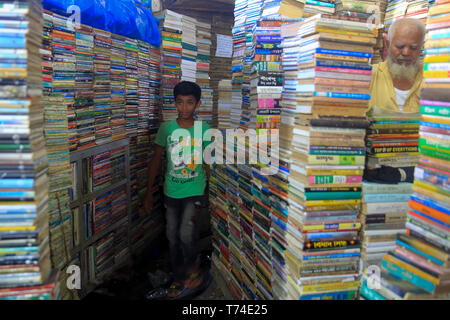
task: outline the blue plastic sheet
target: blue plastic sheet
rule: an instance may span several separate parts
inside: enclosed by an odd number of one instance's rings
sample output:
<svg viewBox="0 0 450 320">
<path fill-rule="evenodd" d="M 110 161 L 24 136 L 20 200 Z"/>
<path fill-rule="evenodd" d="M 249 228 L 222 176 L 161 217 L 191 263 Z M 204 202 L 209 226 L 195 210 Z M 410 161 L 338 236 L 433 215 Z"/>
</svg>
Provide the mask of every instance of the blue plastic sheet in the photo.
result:
<svg viewBox="0 0 450 320">
<path fill-rule="evenodd" d="M 151 10 L 135 4 L 134 0 L 43 0 L 42 2 L 44 9 L 66 16 L 71 16 L 74 11 L 72 6 L 79 6 L 81 15 L 81 23 L 87 25 L 113 33 L 140 40 L 147 42 L 155 46 L 159 46 L 161 42 L 161 35 L 158 28 L 158 20 L 153 17 Z"/>
</svg>

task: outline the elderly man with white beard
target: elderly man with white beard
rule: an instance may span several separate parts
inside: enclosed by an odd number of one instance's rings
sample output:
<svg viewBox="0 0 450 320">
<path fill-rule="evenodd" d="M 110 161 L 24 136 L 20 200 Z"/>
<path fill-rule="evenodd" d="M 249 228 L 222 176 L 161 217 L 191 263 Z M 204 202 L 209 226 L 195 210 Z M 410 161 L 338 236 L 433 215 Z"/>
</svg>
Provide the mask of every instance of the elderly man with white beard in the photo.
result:
<svg viewBox="0 0 450 320">
<path fill-rule="evenodd" d="M 374 114 L 386 112 L 418 113 L 420 108 L 420 87 L 423 77 L 423 68 L 420 58 L 426 32 L 424 24 L 420 20 L 409 18 L 405 18 L 395 21 L 390 27 L 388 33 L 388 55 L 387 60 L 374 66 L 370 88 L 371 99 L 369 105 L 370 109 L 374 109 Z"/>
</svg>

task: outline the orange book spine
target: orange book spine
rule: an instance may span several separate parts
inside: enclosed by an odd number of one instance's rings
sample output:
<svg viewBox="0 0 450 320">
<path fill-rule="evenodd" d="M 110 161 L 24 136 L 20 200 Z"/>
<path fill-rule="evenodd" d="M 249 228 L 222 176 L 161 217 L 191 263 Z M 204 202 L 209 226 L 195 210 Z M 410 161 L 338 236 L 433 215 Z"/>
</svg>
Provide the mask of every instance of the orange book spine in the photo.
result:
<svg viewBox="0 0 450 320">
<path fill-rule="evenodd" d="M 434 218 L 446 224 L 450 224 L 450 216 L 443 213 L 437 210 L 412 200 L 409 201 L 410 208 L 411 208 L 420 212 L 421 212 L 426 215 Z"/>
</svg>

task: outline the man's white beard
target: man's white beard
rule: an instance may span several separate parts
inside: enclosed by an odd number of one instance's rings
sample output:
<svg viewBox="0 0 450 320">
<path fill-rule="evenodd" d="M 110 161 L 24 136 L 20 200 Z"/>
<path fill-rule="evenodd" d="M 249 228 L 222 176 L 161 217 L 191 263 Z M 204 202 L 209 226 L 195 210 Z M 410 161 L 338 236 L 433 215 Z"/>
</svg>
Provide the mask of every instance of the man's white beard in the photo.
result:
<svg viewBox="0 0 450 320">
<path fill-rule="evenodd" d="M 407 66 L 394 62 L 390 54 L 388 56 L 387 62 L 388 68 L 392 78 L 396 80 L 407 80 L 411 83 L 415 83 L 416 76 L 420 69 L 422 67 L 418 58 L 413 64 Z"/>
</svg>

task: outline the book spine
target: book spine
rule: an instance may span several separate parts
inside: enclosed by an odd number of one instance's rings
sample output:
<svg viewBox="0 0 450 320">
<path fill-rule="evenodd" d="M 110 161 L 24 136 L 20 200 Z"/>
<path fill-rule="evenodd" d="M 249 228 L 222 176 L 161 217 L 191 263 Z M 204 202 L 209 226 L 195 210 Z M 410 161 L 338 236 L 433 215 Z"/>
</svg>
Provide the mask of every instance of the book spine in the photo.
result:
<svg viewBox="0 0 450 320">
<path fill-rule="evenodd" d="M 329 175 L 327 176 L 309 176 L 309 183 L 313 185 L 316 184 L 330 184 L 335 183 L 335 184 L 356 183 L 361 183 L 362 181 L 362 176 L 347 176 Z"/>
<path fill-rule="evenodd" d="M 320 54 L 337 55 L 339 56 L 354 57 L 372 58 L 372 53 L 362 52 L 353 51 L 335 50 L 331 49 L 317 48 L 315 51 Z"/>
<path fill-rule="evenodd" d="M 320 155 L 309 155 L 308 158 L 308 163 L 311 164 L 316 164 L 349 165 L 364 165 L 365 161 L 365 157 L 363 156 L 349 156 L 327 155 L 326 156 Z"/>
<path fill-rule="evenodd" d="M 348 291 L 332 292 L 326 293 L 322 293 L 307 295 L 302 295 L 299 300 L 354 300 L 356 296 L 356 291 L 352 290 Z"/>
<path fill-rule="evenodd" d="M 339 60 L 348 61 L 361 62 L 365 63 L 369 61 L 368 60 L 369 58 L 353 56 L 337 55 L 320 53 L 316 53 L 315 55 L 317 59 L 322 59 Z"/>
<path fill-rule="evenodd" d="M 367 203 L 388 202 L 406 202 L 410 199 L 410 194 L 364 194 L 363 201 Z"/>
<path fill-rule="evenodd" d="M 336 67 L 329 67 L 317 66 L 315 69 L 315 70 L 325 72 L 330 72 L 345 73 L 354 74 L 367 75 L 371 75 L 373 71 L 369 70 L 365 70 L 355 69 Z"/>
<path fill-rule="evenodd" d="M 425 63 L 424 66 L 424 71 L 445 71 L 450 70 L 450 63 Z"/>
</svg>

